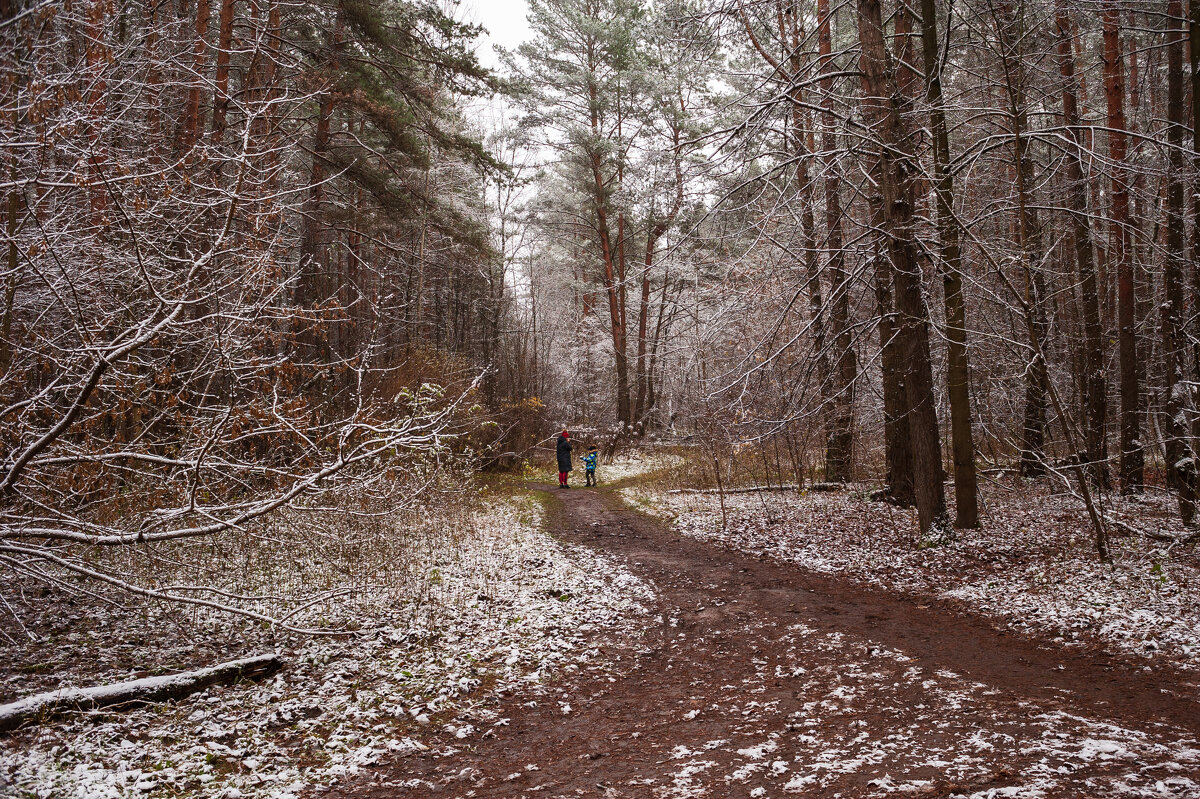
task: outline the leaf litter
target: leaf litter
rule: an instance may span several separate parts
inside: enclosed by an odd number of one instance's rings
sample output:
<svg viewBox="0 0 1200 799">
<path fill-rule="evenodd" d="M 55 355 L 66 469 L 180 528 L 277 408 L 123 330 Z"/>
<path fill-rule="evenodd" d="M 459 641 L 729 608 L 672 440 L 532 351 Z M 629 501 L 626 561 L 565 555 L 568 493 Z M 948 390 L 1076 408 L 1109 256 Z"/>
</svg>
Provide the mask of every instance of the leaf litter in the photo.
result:
<svg viewBox="0 0 1200 799">
<path fill-rule="evenodd" d="M 493 734 L 509 722 L 481 701 L 486 695 L 536 695 L 555 675 L 593 663 L 603 669 L 601 650 L 592 639 L 620 640 L 643 626 L 651 591 L 627 570 L 592 550 L 558 543 L 541 531 L 540 507 L 527 498 L 489 503 L 474 519 L 476 530 L 460 551 L 430 553 L 424 568 L 436 584 L 420 614 L 394 604 L 390 596 L 360 599 L 354 612 L 368 611 L 363 633 L 347 637 L 293 638 L 283 646 L 289 666 L 269 682 L 211 688 L 175 704 L 150 706 L 121 713 L 85 714 L 21 731 L 0 743 L 0 794 L 51 799 L 115 799 L 168 796 L 290 799 L 312 788 L 335 784 L 389 759 L 427 750 L 431 734 L 460 743 Z M 89 632 L 46 626 L 39 646 L 28 647 L 37 657 L 78 664 L 74 675 L 55 671 L 54 680 L 91 682 L 125 678 L 127 674 L 95 669 L 105 646 L 151 652 L 156 625 L 171 629 L 173 608 L 142 608 L 139 613 L 104 609 L 104 621 Z M 5 691 L 11 696 L 46 683 L 37 663 L 13 663 Z M 208 653 L 247 643 L 218 640 L 219 618 L 190 630 L 195 637 L 212 634 L 194 649 Z M 81 643 L 98 648 L 90 671 L 86 660 L 70 659 Z M 186 647 L 176 642 L 164 658 L 186 658 Z"/>
</svg>

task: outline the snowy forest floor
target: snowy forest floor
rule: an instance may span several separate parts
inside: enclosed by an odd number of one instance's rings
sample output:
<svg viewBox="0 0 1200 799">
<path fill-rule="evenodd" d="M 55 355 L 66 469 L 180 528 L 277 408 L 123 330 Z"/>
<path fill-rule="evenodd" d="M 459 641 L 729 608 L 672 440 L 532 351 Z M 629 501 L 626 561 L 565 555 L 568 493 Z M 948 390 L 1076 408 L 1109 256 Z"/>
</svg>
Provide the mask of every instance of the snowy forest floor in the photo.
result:
<svg viewBox="0 0 1200 799">
<path fill-rule="evenodd" d="M 769 491 L 726 495 L 726 525 L 722 527 L 720 497 L 707 493 L 653 491 L 636 485 L 622 490 L 628 502 L 668 521 L 681 534 L 796 565 L 814 572 L 840 575 L 855 582 L 886 588 L 957 612 L 980 613 L 1002 629 L 1039 635 L 1071 648 L 1123 654 L 1145 664 L 1164 664 L 1200 672 L 1200 548 L 1122 534 L 1121 528 L 1110 524 L 1112 566 L 1104 565 L 1096 556 L 1090 524 L 1081 499 L 1057 490 L 1052 482 L 1014 479 L 986 483 L 983 492 L 984 519 L 980 530 L 957 530 L 955 542 L 927 549 L 918 545 L 916 511 L 867 499 L 875 484 L 856 485 L 837 492 Z M 1170 528 L 1172 509 L 1170 496 L 1162 492 L 1129 497 L 1105 496 L 1102 509 L 1106 518 L 1140 529 Z"/>
<path fill-rule="evenodd" d="M 364 605 L 373 631 L 351 637 L 269 640 L 250 628 L 233 635 L 216 619 L 181 620 L 172 609 L 64 606 L 55 594 L 31 597 L 0 583 L 0 597 L 36 606 L 36 642 L 6 643 L 1 700 L 60 684 L 92 684 L 146 674 L 151 667 L 192 667 L 279 646 L 289 666 L 269 682 L 214 688 L 175 704 L 69 718 L 0 739 L 0 795 L 86 799 L 188 797 L 712 797 L 861 796 L 1018 797 L 1200 796 L 1199 571 L 1195 549 L 1119 538 L 1115 568 L 1096 564 L 1076 501 L 1034 484 L 992 485 L 986 495 L 987 528 L 935 549 L 916 548 L 910 513 L 865 499 L 865 489 L 833 493 L 766 492 L 728 496 L 724 529 L 717 495 L 656 491 L 643 473 L 663 468 L 651 457 L 604 470 L 601 490 L 503 490 L 472 514 L 468 533 L 427 548 L 409 568 L 423 577 L 419 601 L 395 608 L 383 597 Z M 1146 520 L 1166 513 L 1154 497 L 1110 505 L 1109 515 Z"/>
<path fill-rule="evenodd" d="M 288 665 L 270 681 L 213 687 L 179 702 L 131 710 L 83 713 L 0 737 L 0 795 L 49 799 L 151 799 L 159 797 L 286 798 L 345 779 L 380 760 L 426 747 L 422 739 L 434 734 L 456 741 L 482 735 L 503 721 L 480 697 L 524 695 L 552 677 L 603 659 L 592 641 L 618 642 L 642 629 L 651 592 L 625 568 L 593 550 L 556 542 L 543 531 L 544 508 L 536 496 L 502 487 L 490 499 L 463 512 L 433 514 L 432 523 L 390 531 L 404 541 L 386 568 L 409 573 L 387 592 L 364 585 L 357 598 L 325 603 L 298 620 L 312 625 L 345 614 L 363 628 L 358 634 L 331 636 L 279 636 L 221 615 L 167 604 L 108 605 L 94 598 L 22 585 L 11 575 L 0 573 L 0 600 L 22 611 L 23 624 L 0 614 L 4 659 L 0 666 L 0 702 L 67 685 L 88 686 L 184 670 L 262 652 L 281 651 Z"/>
<path fill-rule="evenodd" d="M 521 701 L 491 700 L 507 722 L 478 739 L 432 742 L 429 749 L 392 761 L 335 788 L 333 797 L 453 796 L 458 797 L 667 797 L 876 796 L 889 793 L 949 797 L 1196 796 L 1200 789 L 1200 711 L 1192 676 L 1166 662 L 1144 662 L 998 629 L 986 617 L 932 596 L 922 600 L 731 547 L 737 541 L 705 542 L 624 506 L 612 491 L 559 490 L 550 526 L 558 538 L 616 556 L 656 591 L 655 619 L 640 638 L 610 648 L 605 671 L 584 667 Z"/>
</svg>

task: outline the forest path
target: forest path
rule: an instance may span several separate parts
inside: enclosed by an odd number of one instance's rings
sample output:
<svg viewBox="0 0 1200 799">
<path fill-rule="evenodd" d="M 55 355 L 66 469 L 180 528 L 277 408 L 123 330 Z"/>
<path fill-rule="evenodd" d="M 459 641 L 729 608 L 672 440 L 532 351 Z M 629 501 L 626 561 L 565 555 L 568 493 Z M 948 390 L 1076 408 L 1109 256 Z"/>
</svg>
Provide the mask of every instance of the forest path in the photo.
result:
<svg viewBox="0 0 1200 799">
<path fill-rule="evenodd" d="M 403 758 L 333 795 L 504 797 L 667 797 L 876 796 L 902 789 L 920 796 L 1200 796 L 1200 702 L 1187 677 L 1070 650 L 997 631 L 983 620 L 955 613 L 933 601 L 912 600 L 680 537 L 660 522 L 628 509 L 608 490 L 556 490 L 549 519 L 551 532 L 565 541 L 594 547 L 618 557 L 658 592 L 660 616 L 616 679 L 584 671 L 554 685 L 534 703 L 499 705 L 508 724 L 494 727 L 482 738 Z"/>
</svg>

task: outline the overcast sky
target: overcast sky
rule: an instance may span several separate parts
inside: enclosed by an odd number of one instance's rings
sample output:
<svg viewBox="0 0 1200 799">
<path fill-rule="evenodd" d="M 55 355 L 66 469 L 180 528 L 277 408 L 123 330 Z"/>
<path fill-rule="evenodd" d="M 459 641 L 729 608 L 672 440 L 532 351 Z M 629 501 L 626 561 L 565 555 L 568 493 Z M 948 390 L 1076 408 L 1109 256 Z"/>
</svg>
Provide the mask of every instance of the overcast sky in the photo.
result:
<svg viewBox="0 0 1200 799">
<path fill-rule="evenodd" d="M 526 0 L 465 0 L 462 4 L 462 16 L 465 20 L 480 23 L 488 30 L 488 36 L 482 37 L 477 53 L 482 64 L 495 68 L 499 63 L 493 50 L 493 44 L 498 44 L 508 49 L 513 49 L 530 36 L 530 31 L 526 20 L 527 8 Z"/>
</svg>

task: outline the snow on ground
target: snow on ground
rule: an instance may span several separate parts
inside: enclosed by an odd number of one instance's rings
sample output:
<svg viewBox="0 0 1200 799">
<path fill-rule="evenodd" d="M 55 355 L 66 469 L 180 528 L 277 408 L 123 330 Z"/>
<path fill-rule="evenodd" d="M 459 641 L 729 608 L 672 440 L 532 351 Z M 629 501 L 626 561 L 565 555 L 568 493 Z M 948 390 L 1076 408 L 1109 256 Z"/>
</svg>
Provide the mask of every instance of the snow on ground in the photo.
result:
<svg viewBox="0 0 1200 799">
<path fill-rule="evenodd" d="M 794 623 L 780 639 L 784 654 L 755 659 L 756 674 L 738 683 L 721 686 L 707 693 L 710 702 L 698 716 L 723 719 L 733 740 L 714 740 L 703 746 L 678 746 L 667 754 L 673 773 L 655 784 L 652 795 L 664 799 L 723 796 L 731 792 L 714 786 L 736 786 L 753 797 L 786 797 L 796 795 L 861 795 L 864 782 L 871 795 L 932 795 L 968 799 L 1080 795 L 1114 797 L 1192 797 L 1200 787 L 1200 743 L 1193 740 L 1159 736 L 1057 711 L 1048 712 L 952 672 L 923 669 L 901 652 L 832 631 Z M 782 679 L 803 705 L 790 714 L 762 696 Z M 697 717 L 679 707 L 681 722 Z"/>
<path fill-rule="evenodd" d="M 289 666 L 268 683 L 212 688 L 179 703 L 63 721 L 24 731 L 0 742 L 0 794 L 55 799 L 106 799 L 186 795 L 200 797 L 290 797 L 307 787 L 333 783 L 385 758 L 427 746 L 421 741 L 434 731 L 451 740 L 477 738 L 508 721 L 482 706 L 487 695 L 535 690 L 558 670 L 573 670 L 590 661 L 602 666 L 600 651 L 591 647 L 590 636 L 602 631 L 606 641 L 632 634 L 645 620 L 650 590 L 625 569 L 587 549 L 564 546 L 539 531 L 539 507 L 529 499 L 493 502 L 474 516 L 474 533 L 425 555 L 424 568 L 429 584 L 419 615 L 386 596 L 356 604 L 356 613 L 367 612 L 362 634 L 352 637 L 295 638 L 283 647 Z M 110 612 L 97 640 L 79 633 L 54 632 L 67 650 L 84 642 L 112 647 L 146 647 L 154 627 L 147 628 L 144 608 L 138 613 Z M 38 663 L 13 663 L 4 693 L 26 693 L 46 678 Z M 129 676 L 98 673 L 88 675 L 87 682 Z M 316 623 L 316 618 L 297 618 L 295 622 Z"/>
<path fill-rule="evenodd" d="M 597 481 L 603 485 L 645 476 L 672 468 L 683 462 L 683 458 L 677 454 L 661 450 L 647 449 L 621 453 L 611 460 L 600 459 L 597 468 Z M 586 452 L 586 445 L 577 441 L 573 452 L 575 469 L 570 476 L 570 483 L 574 486 L 583 486 L 585 477 L 583 464 L 580 459 Z M 556 482 L 557 475 L 553 461 L 530 476 L 541 482 Z"/>
<path fill-rule="evenodd" d="M 1149 659 L 1163 657 L 1200 670 L 1200 560 L 1195 549 L 1134 537 L 1113 538 L 1114 566 L 1105 566 L 1095 557 L 1088 518 L 1078 499 L 1050 492 L 1045 483 L 1015 483 L 985 488 L 983 529 L 959 531 L 957 542 L 934 548 L 918 547 L 915 512 L 866 499 L 865 487 L 845 492 L 760 492 L 725 496 L 729 525 L 722 531 L 719 497 L 711 494 L 653 492 L 640 486 L 622 491 L 631 504 L 656 507 L 684 535 L 721 542 L 738 549 L 918 595 L 935 595 L 962 603 L 1016 629 L 1045 631 L 1069 644 L 1100 642 Z M 1166 497 L 1150 495 L 1139 498 L 1113 498 L 1106 510 L 1111 517 L 1144 522 L 1169 516 Z"/>
<path fill-rule="evenodd" d="M 621 454 L 610 463 L 601 463 L 598 467 L 598 476 L 603 477 L 606 482 L 614 482 L 644 476 L 654 472 L 670 469 L 683 461 L 682 457 L 674 453 L 650 449 L 643 451 L 635 451 Z"/>
</svg>

